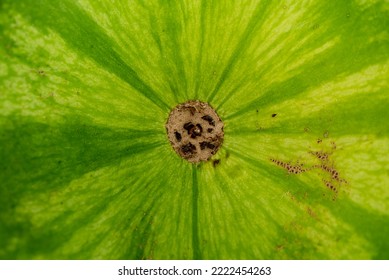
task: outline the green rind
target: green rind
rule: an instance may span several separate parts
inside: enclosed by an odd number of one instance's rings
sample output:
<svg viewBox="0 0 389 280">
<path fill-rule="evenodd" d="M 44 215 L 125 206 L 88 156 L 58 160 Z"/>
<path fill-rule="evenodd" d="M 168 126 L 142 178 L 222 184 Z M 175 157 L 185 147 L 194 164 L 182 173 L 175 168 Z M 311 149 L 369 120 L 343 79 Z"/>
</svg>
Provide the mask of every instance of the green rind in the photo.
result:
<svg viewBox="0 0 389 280">
<path fill-rule="evenodd" d="M 0 258 L 5 259 L 389 259 L 389 252 L 389 157 L 388 100 L 389 80 L 389 7 L 387 1 L 301 1 L 178 1 L 167 4 L 163 1 L 102 2 L 90 1 L 26 1 L 1 1 L 0 7 Z M 213 161 L 193 166 L 180 159 L 169 146 L 164 127 L 170 108 L 189 99 L 208 101 L 215 107 L 225 123 L 225 142 Z M 322 163 L 311 154 L 316 151 L 326 152 L 330 158 L 329 163 L 347 183 L 338 183 L 337 196 L 322 183 L 329 175 L 315 166 Z M 290 174 L 273 160 L 293 164 L 301 163 L 313 169 L 298 175 Z"/>
</svg>

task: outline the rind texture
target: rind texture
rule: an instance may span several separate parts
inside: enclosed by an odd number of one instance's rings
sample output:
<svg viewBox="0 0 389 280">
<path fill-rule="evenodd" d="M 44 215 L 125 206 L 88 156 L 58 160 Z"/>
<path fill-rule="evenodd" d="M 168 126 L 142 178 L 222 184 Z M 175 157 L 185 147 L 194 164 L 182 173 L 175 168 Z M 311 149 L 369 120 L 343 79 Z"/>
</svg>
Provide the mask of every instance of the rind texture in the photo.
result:
<svg viewBox="0 0 389 280">
<path fill-rule="evenodd" d="M 286 0 L 280 1 L 258 0 L 231 1 L 187 0 L 177 1 L 155 0 L 107 1 L 85 0 L 0 0 L 0 259 L 384 259 L 389 260 L 389 96 L 389 2 L 385 0 L 370 1 L 362 0 Z M 224 140 L 218 151 L 207 161 L 191 164 L 175 153 L 166 133 L 166 123 L 172 108 L 189 100 L 199 100 L 211 104 L 224 123 Z"/>
</svg>

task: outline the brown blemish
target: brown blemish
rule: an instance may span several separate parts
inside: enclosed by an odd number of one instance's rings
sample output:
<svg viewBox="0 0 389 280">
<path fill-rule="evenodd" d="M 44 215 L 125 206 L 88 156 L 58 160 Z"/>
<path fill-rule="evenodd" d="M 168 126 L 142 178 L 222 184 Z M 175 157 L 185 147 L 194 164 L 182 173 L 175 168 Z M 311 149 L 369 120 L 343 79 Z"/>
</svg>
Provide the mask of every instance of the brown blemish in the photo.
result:
<svg viewBox="0 0 389 280">
<path fill-rule="evenodd" d="M 313 155 L 321 161 L 328 161 L 329 155 L 329 154 L 322 151 L 316 151 L 314 152 L 312 151 L 309 153 Z"/>
<path fill-rule="evenodd" d="M 310 216 L 315 219 L 317 219 L 317 214 L 311 209 L 313 208 L 307 207 L 307 212 L 309 215 Z"/>
<path fill-rule="evenodd" d="M 335 168 L 325 164 L 320 164 L 322 165 L 317 165 L 313 167 L 319 168 L 329 174 L 330 177 L 332 181 L 336 181 L 340 183 L 346 183 L 348 182 L 344 179 L 340 177 L 339 173 Z"/>
<path fill-rule="evenodd" d="M 178 155 L 192 163 L 196 163 L 202 161 L 206 161 L 218 151 L 223 141 L 224 135 L 223 129 L 224 125 L 220 118 L 211 106 L 207 103 L 196 100 L 197 101 L 189 101 L 178 105 L 170 113 L 166 126 L 168 137 L 173 148 Z"/>
<path fill-rule="evenodd" d="M 208 115 L 205 115 L 202 117 L 201 118 L 209 123 L 209 125 L 214 126 L 215 126 L 215 122 L 213 118 L 212 117 Z"/>
<path fill-rule="evenodd" d="M 180 133 L 176 131 L 174 132 L 176 140 L 179 142 L 181 141 L 182 137 Z"/>
<path fill-rule="evenodd" d="M 280 251 L 284 249 L 284 245 L 277 245 L 276 248 L 277 251 Z"/>
<path fill-rule="evenodd" d="M 215 159 L 217 160 L 213 160 L 213 167 L 215 167 L 220 164 L 220 159 Z"/>
<path fill-rule="evenodd" d="M 197 124 L 195 125 L 190 122 L 183 124 L 183 127 L 187 132 L 190 137 L 194 139 L 198 136 L 201 136 L 202 132 L 202 126 L 199 124 Z"/>
<path fill-rule="evenodd" d="M 215 147 L 215 145 L 211 143 L 207 143 L 207 148 L 212 149 L 216 148 Z"/>
<path fill-rule="evenodd" d="M 347 184 L 347 181 L 342 177 L 340 173 L 336 168 L 333 161 L 331 159 L 332 154 L 336 148 L 336 145 L 334 141 L 330 142 L 331 146 L 331 151 L 317 150 L 319 151 L 308 151 L 316 159 L 316 163 L 305 164 L 297 162 L 295 163 L 290 162 L 272 158 L 270 160 L 278 166 L 283 168 L 287 170 L 288 174 L 300 174 L 306 172 L 310 172 L 316 170 L 320 170 L 321 180 L 326 188 L 333 192 L 333 200 L 336 200 L 339 190 L 343 184 Z"/>
<path fill-rule="evenodd" d="M 37 73 L 42 76 L 45 76 L 46 74 L 44 70 L 38 70 Z"/>
<path fill-rule="evenodd" d="M 333 183 L 327 180 L 323 179 L 323 183 L 324 183 L 326 187 L 335 193 L 338 193 L 338 189 L 332 184 Z"/>
<path fill-rule="evenodd" d="M 294 165 L 280 160 L 271 158 L 270 160 L 277 165 L 287 170 L 289 174 L 299 174 L 304 172 L 307 171 L 304 167 L 303 169 L 303 164 L 298 163 L 294 164 Z"/>
<path fill-rule="evenodd" d="M 277 116 L 277 115 L 278 114 L 274 113 L 271 115 L 273 118 Z"/>
<path fill-rule="evenodd" d="M 186 155 L 192 155 L 196 154 L 196 146 L 191 143 L 186 144 L 181 146 L 181 151 Z"/>
<path fill-rule="evenodd" d="M 215 147 L 215 145 L 209 142 L 205 141 L 201 142 L 200 143 L 200 149 L 203 150 L 207 148 L 212 149 L 216 148 Z"/>
</svg>

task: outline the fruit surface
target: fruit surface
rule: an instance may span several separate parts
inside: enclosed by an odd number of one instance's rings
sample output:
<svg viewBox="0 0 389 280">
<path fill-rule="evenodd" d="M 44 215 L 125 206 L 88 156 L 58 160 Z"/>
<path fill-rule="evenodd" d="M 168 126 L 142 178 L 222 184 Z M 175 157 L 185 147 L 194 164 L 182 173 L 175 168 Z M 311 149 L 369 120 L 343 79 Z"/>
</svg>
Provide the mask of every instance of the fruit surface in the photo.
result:
<svg viewBox="0 0 389 280">
<path fill-rule="evenodd" d="M 117 1 L 21 1 L 1 0 L 0 5 L 0 258 L 5 259 L 389 259 L 389 6 L 387 1 Z M 188 100 L 198 100 L 210 103 L 224 122 L 224 139 L 222 147 L 210 161 L 195 165 L 180 158 L 171 147 L 166 134 L 165 125 L 171 109 Z"/>
</svg>

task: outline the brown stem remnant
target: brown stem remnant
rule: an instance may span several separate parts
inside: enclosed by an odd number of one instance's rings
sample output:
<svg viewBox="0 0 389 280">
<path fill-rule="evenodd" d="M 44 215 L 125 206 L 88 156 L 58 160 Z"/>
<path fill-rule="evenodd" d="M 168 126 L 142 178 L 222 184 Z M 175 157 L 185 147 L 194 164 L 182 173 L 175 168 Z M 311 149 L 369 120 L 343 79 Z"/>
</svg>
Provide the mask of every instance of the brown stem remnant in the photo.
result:
<svg viewBox="0 0 389 280">
<path fill-rule="evenodd" d="M 196 100 L 194 101 L 190 101 L 177 105 L 171 112 L 166 124 L 166 128 L 169 140 L 173 148 L 179 156 L 192 163 L 196 163 L 209 160 L 218 150 L 223 142 L 224 134 L 224 125 L 220 118 L 212 107 L 207 103 Z"/>
</svg>

